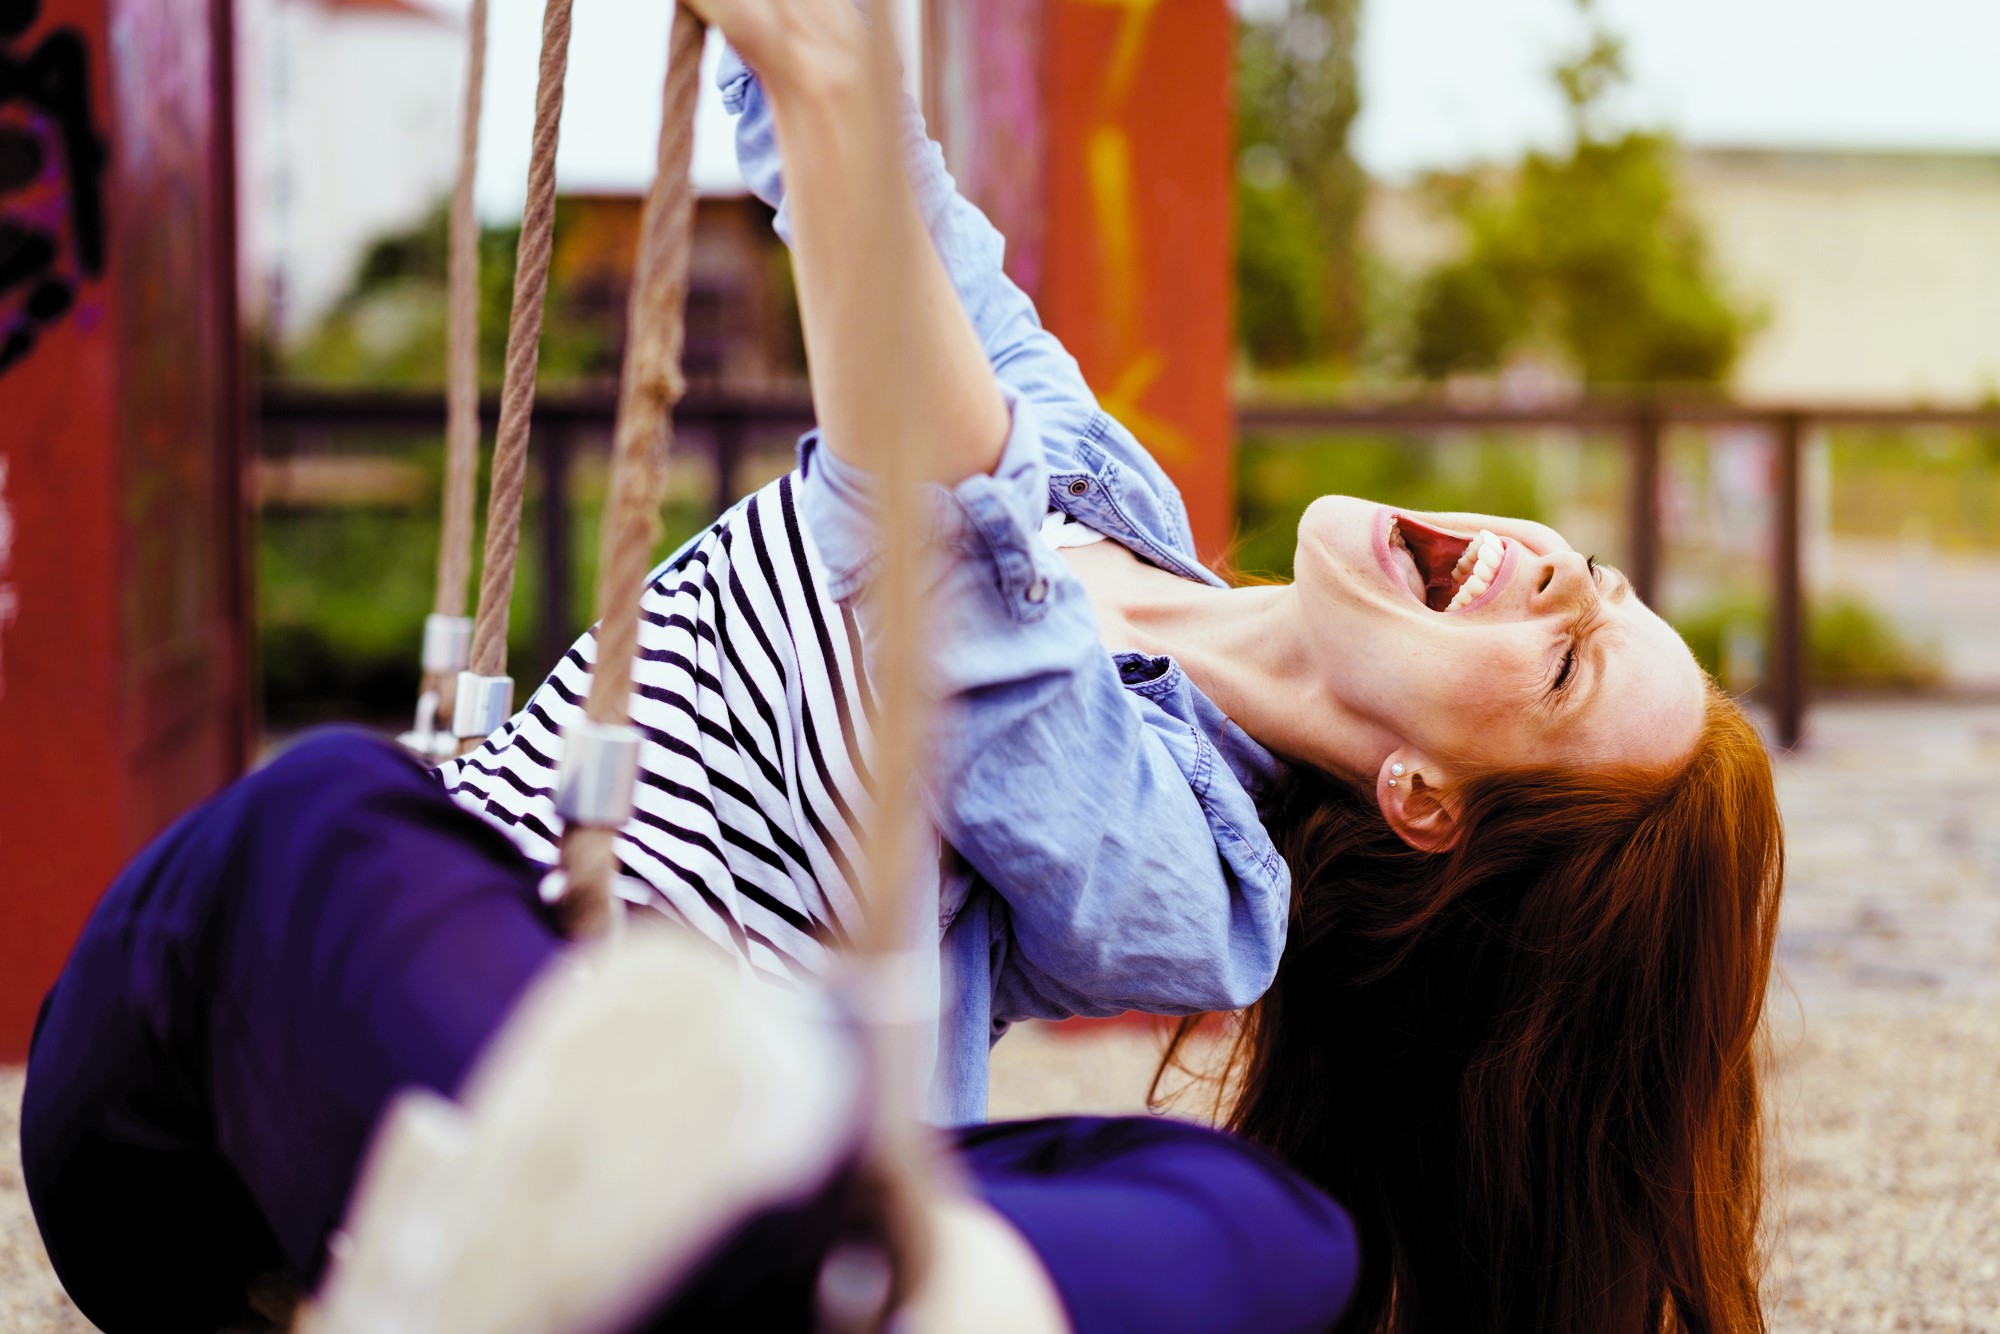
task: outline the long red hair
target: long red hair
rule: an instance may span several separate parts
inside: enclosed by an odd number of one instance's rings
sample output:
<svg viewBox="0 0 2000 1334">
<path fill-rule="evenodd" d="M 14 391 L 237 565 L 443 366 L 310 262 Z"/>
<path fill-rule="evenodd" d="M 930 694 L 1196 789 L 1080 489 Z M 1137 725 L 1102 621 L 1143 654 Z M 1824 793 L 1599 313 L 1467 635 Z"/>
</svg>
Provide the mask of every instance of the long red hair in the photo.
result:
<svg viewBox="0 0 2000 1334">
<path fill-rule="evenodd" d="M 1343 1330 L 1382 1334 L 1572 1334 L 1761 1334 L 1761 1017 L 1771 968 L 1782 874 L 1782 838 L 1768 754 L 1742 712 L 1711 686 L 1702 735 L 1690 759 L 1670 770 L 1498 772 L 1462 783 L 1463 836 L 1451 852 L 1419 854 L 1396 839 L 1368 797 L 1320 774 L 1297 774 L 1270 825 L 1293 873 L 1293 927 L 1275 985 L 1242 1019 L 1232 1061 L 1230 1126 L 1314 1178 L 1354 1213 L 1363 1243 L 1363 1277 Z"/>
</svg>

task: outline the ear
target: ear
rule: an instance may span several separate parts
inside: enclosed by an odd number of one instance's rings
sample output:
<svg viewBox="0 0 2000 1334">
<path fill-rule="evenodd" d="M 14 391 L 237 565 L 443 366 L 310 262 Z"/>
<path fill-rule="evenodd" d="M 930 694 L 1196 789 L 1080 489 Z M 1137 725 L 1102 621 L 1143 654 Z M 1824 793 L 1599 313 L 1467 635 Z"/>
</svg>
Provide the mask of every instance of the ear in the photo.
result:
<svg viewBox="0 0 2000 1334">
<path fill-rule="evenodd" d="M 1460 807 L 1442 765 L 1409 748 L 1397 749 L 1384 759 L 1377 774 L 1375 796 L 1383 815 L 1396 834 L 1412 848 L 1422 852 L 1437 853 L 1448 851 L 1456 844 L 1461 832 Z"/>
</svg>

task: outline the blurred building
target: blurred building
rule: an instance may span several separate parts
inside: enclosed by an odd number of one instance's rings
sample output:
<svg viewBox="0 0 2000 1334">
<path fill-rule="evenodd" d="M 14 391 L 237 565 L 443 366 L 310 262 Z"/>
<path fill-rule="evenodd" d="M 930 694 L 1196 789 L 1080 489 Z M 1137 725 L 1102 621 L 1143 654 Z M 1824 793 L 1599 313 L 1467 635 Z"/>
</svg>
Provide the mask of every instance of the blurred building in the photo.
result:
<svg viewBox="0 0 2000 1334">
<path fill-rule="evenodd" d="M 1683 177 L 1690 202 L 1704 221 L 1721 269 L 1739 295 L 1763 306 L 1767 322 L 1753 337 L 1735 378 L 1739 393 L 1758 398 L 1977 400 L 2000 389 L 2000 154 L 1707 147 L 1686 150 Z M 1419 187 L 1377 186 L 1364 224 L 1372 248 L 1397 268 L 1416 273 L 1454 252 L 1458 242 L 1455 225 L 1435 215 Z"/>
<path fill-rule="evenodd" d="M 461 24 L 409 0 L 237 0 L 240 248 L 245 319 L 283 340 L 307 329 L 344 290 L 368 241 L 414 223 L 448 194 L 454 177 L 465 51 Z"/>
<path fill-rule="evenodd" d="M 1761 396 L 1904 398 L 1962 401 L 2000 392 L 2000 154 L 1704 148 L 1688 153 L 1685 178 L 1725 271 L 1748 296 L 1768 303 L 1769 323 L 1752 341 L 1737 378 L 1744 391 Z"/>
<path fill-rule="evenodd" d="M 690 382 L 765 383 L 803 373 L 783 245 L 771 229 L 772 210 L 750 195 L 698 195 L 689 277 L 683 369 Z M 582 192 L 562 195 L 555 247 L 551 257 L 551 291 L 571 315 L 617 332 L 606 369 L 619 365 L 644 199 L 638 193 Z"/>
</svg>

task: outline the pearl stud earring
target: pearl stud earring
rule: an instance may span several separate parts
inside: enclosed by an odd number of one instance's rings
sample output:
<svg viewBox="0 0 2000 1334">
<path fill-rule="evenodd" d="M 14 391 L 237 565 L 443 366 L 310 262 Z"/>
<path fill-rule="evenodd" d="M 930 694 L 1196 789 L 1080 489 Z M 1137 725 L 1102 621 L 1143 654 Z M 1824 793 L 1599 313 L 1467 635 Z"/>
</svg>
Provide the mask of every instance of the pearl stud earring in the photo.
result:
<svg viewBox="0 0 2000 1334">
<path fill-rule="evenodd" d="M 1391 764 L 1390 772 L 1392 776 L 1389 780 L 1387 786 L 1395 789 L 1398 785 L 1397 780 L 1406 773 L 1406 767 L 1400 763 Z"/>
</svg>

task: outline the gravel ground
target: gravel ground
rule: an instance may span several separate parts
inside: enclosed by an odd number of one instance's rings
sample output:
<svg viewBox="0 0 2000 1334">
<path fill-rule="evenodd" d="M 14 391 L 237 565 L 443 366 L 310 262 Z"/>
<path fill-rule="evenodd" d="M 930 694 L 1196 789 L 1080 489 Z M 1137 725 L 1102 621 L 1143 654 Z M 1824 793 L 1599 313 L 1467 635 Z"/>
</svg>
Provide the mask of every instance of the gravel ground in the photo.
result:
<svg viewBox="0 0 2000 1334">
<path fill-rule="evenodd" d="M 18 1120 L 22 1079 L 18 1068 L 0 1069 L 0 1140 L 6 1148 L 0 1155 L 0 1330 L 15 1331 L 85 1332 L 94 1329 L 67 1300 L 49 1265 L 31 1214 L 21 1177 L 18 1147 Z"/>
<path fill-rule="evenodd" d="M 1780 960 L 1785 979 L 1773 1002 L 1773 1256 L 1767 1304 L 1775 1334 L 1873 1334 L 1877 1331 L 2000 1331 L 2000 705 L 1846 705 L 1819 708 L 1809 749 L 1779 765 L 1790 861 Z M 1019 1116 L 1059 1110 L 1123 1111 L 1139 1109 L 1162 1038 L 1146 1026 L 1101 1026 L 1074 1032 L 1026 1025 L 995 1050 L 993 1114 Z M 0 1331 L 88 1331 L 49 1274 L 21 1189 L 16 1150 L 19 1071 L 0 1069 Z"/>
</svg>

